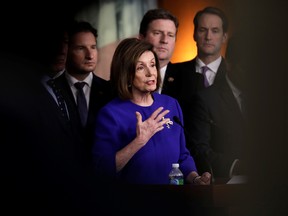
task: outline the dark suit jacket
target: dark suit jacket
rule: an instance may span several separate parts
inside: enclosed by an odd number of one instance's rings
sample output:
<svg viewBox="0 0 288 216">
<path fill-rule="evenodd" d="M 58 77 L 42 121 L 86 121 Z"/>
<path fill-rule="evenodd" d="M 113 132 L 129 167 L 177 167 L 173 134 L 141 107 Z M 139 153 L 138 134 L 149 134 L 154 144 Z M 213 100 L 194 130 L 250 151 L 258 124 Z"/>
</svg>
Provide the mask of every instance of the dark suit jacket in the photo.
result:
<svg viewBox="0 0 288 216">
<path fill-rule="evenodd" d="M 92 194 L 100 192 L 94 186 L 95 180 L 91 162 L 88 158 L 82 135 L 77 127 L 73 125 L 73 121 L 67 121 L 62 115 L 55 101 L 44 87 L 37 90 L 36 100 L 38 105 L 35 114 L 35 123 L 36 125 L 33 140 L 34 144 L 32 153 L 35 161 L 34 165 L 37 175 L 36 179 L 42 183 L 39 188 L 39 192 L 45 201 L 43 203 L 48 206 L 42 206 L 52 213 L 53 215 L 55 211 L 67 211 L 73 213 L 78 212 L 93 211 L 94 207 L 88 204 L 91 200 L 95 200 L 96 196 Z M 72 110 L 68 104 L 68 111 L 73 119 Z"/>
<path fill-rule="evenodd" d="M 189 62 L 174 63 L 174 64 L 170 62 L 167 66 L 167 67 L 164 79 L 163 86 L 161 94 L 165 94 L 175 98 L 179 101 L 180 105 L 183 105 L 184 101 L 189 100 L 190 96 L 200 89 L 204 88 L 204 84 L 203 75 L 195 72 L 195 69 L 193 69 L 193 64 L 190 64 L 190 60 Z"/>
<path fill-rule="evenodd" d="M 181 65 L 182 70 L 187 72 L 185 73 L 189 73 L 194 72 L 196 73 L 196 58 L 193 59 L 185 62 L 180 62 L 175 64 L 177 67 L 177 65 Z M 226 65 L 225 60 L 223 57 L 219 67 L 215 78 L 214 83 L 220 82 L 225 77 L 226 71 Z"/>
<path fill-rule="evenodd" d="M 63 91 L 64 97 L 67 101 L 70 101 L 70 108 L 73 114 L 73 120 L 72 124 L 76 127 L 78 127 L 81 132 L 82 130 L 84 141 L 85 139 L 85 144 L 87 148 L 88 153 L 91 157 L 91 149 L 93 141 L 94 132 L 96 116 L 100 108 L 102 108 L 107 102 L 111 100 L 111 91 L 110 82 L 103 79 L 93 74 L 93 78 L 92 82 L 88 112 L 87 123 L 85 128 L 83 129 L 80 123 L 80 115 L 79 117 L 77 106 L 71 90 L 65 76 L 65 73 L 64 73 L 56 79 L 57 82 Z"/>
<path fill-rule="evenodd" d="M 245 143 L 246 134 L 245 133 L 245 123 L 239 107 L 230 87 L 226 80 L 220 83 L 216 83 L 209 87 L 198 92 L 189 104 L 190 110 L 185 126 L 189 136 L 187 142 L 187 144 L 195 160 L 200 173 L 204 171 L 209 171 L 206 160 L 208 160 L 213 171 L 214 177 L 229 177 L 229 171 L 234 159 L 243 159 L 243 150 Z"/>
<path fill-rule="evenodd" d="M 164 94 L 169 95 L 173 97 L 175 97 L 178 89 L 179 89 L 178 80 L 178 76 L 179 74 L 177 69 L 173 63 L 169 62 L 167 66 L 163 83 L 161 94 Z"/>
<path fill-rule="evenodd" d="M 96 201 L 95 194 L 99 194 L 100 190 L 96 189 L 91 166 L 87 160 L 86 152 L 76 132 L 62 116 L 55 101 L 42 85 L 37 73 L 46 69 L 36 67 L 33 61 L 27 65 L 14 57 L 4 65 L 1 57 L 1 71 L 4 71 L 4 78 L 10 85 L 1 86 L 1 93 L 0 97 L 2 102 L 0 109 L 1 121 L 3 125 L 1 144 L 1 172 L 0 176 L 2 181 L 1 193 L 4 199 L 3 208 L 8 210 L 16 214 L 23 213 L 28 213 L 31 215 L 38 215 L 44 212 L 45 215 L 71 214 L 89 215 L 85 212 L 93 212 L 97 214 L 99 205 L 95 206 Z M 13 206 L 18 206 L 18 208 L 13 208 Z M 14 68 L 10 66 L 14 64 Z M 93 210 L 97 208 L 97 212 Z"/>
<path fill-rule="evenodd" d="M 88 127 L 84 130 L 81 129 L 80 119 L 74 98 L 64 96 L 68 109 L 70 120 L 68 121 L 63 117 L 55 101 L 48 91 L 42 85 L 37 92 L 35 101 L 39 104 L 35 113 L 37 114 L 36 123 L 38 126 L 35 132 L 37 135 L 34 140 L 37 144 L 33 149 L 34 154 L 33 158 L 37 159 L 38 163 L 35 165 L 45 189 L 40 191 L 47 200 L 44 201 L 45 205 L 48 205 L 47 209 L 51 208 L 51 214 L 53 215 L 55 211 L 63 211 L 62 213 L 91 215 L 102 210 L 102 205 L 94 205 L 99 196 L 107 201 L 106 192 L 102 191 L 102 188 L 98 185 L 92 165 L 90 153 L 87 149 Z M 99 82 L 103 80 L 95 76 L 93 79 L 91 97 L 97 98 L 98 94 L 101 94 Z M 91 110 L 89 128 L 92 131 L 93 118 L 95 118 L 96 110 L 100 109 L 100 104 L 94 103 L 92 98 L 90 105 Z M 63 95 L 65 95 L 65 91 L 61 88 Z M 56 84 L 60 84 L 59 79 Z M 99 99 L 99 103 L 103 102 Z"/>
<path fill-rule="evenodd" d="M 174 64 L 174 68 L 178 71 L 179 75 L 178 76 L 178 80 L 176 80 L 180 83 L 176 85 L 180 87 L 180 92 L 178 91 L 177 97 L 181 99 L 182 100 L 190 100 L 193 95 L 200 90 L 204 89 L 204 78 L 202 74 L 196 72 L 196 58 L 193 59 L 189 61 L 183 62 L 182 62 Z M 219 67 L 213 84 L 216 83 L 221 82 L 225 78 L 226 70 L 226 64 L 224 59 L 222 59 L 222 60 Z"/>
<path fill-rule="evenodd" d="M 184 62 L 174 63 L 175 64 L 170 63 L 168 64 L 164 81 L 163 87 L 162 94 L 166 94 L 171 96 L 177 99 L 182 109 L 184 121 L 184 126 L 190 114 L 190 104 L 194 97 L 195 93 L 205 88 L 204 85 L 204 78 L 202 74 L 196 72 L 196 58 L 192 59 L 192 60 Z M 222 81 L 225 77 L 226 71 L 225 61 L 222 61 L 220 65 L 214 81 L 214 83 L 218 83 Z"/>
<path fill-rule="evenodd" d="M 182 108 L 184 121 L 183 123 L 185 130 L 187 146 L 190 152 L 195 159 L 200 173 L 206 171 L 211 171 L 211 164 L 214 169 L 214 176 L 228 176 L 230 166 L 234 159 L 239 157 L 240 152 L 239 147 L 244 139 L 241 136 L 243 132 L 241 115 L 238 107 L 226 80 L 226 63 L 223 57 L 218 70 L 213 85 L 207 89 L 204 86 L 204 78 L 202 74 L 196 72 L 196 57 L 192 60 L 168 65 L 165 78 L 162 94 L 167 94 L 177 99 Z M 211 119 L 222 126 L 217 128 L 210 123 L 206 123 Z M 208 159 L 202 157 L 208 152 Z M 205 122 L 201 118 L 208 120 Z M 203 154 L 198 152 L 204 152 Z"/>
</svg>

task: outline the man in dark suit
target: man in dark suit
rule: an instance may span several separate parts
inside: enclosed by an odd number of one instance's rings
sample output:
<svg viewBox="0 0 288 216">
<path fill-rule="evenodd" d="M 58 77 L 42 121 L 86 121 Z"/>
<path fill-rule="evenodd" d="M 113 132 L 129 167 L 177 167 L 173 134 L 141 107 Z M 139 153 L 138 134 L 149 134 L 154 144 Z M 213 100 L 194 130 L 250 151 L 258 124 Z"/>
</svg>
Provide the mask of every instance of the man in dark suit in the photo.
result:
<svg viewBox="0 0 288 216">
<path fill-rule="evenodd" d="M 1 86 L 1 121 L 4 127 L 1 145 L 1 175 L 2 185 L 1 190 L 4 201 L 2 210 L 4 210 L 18 214 L 20 211 L 32 215 L 43 215 L 76 214 L 89 215 L 101 209 L 101 205 L 95 206 L 96 198 L 96 194 L 101 195 L 100 189 L 96 186 L 91 167 L 86 155 L 81 138 L 77 132 L 62 115 L 57 104 L 54 99 L 44 87 L 40 81 L 41 77 L 40 71 L 47 71 L 46 67 L 34 61 L 18 58 L 14 55 L 11 57 L 1 56 L 1 69 L 5 72 L 3 78 L 9 84 Z"/>
<path fill-rule="evenodd" d="M 77 126 L 82 133 L 87 151 L 89 158 L 90 156 L 94 130 L 95 126 L 94 126 L 97 113 L 99 109 L 111 99 L 111 93 L 109 81 L 103 79 L 94 74 L 96 67 L 98 55 L 97 46 L 97 38 L 98 34 L 96 29 L 88 22 L 75 22 L 68 30 L 68 45 L 66 65 L 66 71 L 60 76 L 56 80 L 57 85 L 60 87 L 66 100 L 71 102 L 69 106 L 76 114 L 73 118 L 72 124 Z M 80 104 L 80 102 L 76 100 L 80 93 L 74 84 L 79 82 L 84 84 L 83 89 L 86 111 L 78 111 Z M 83 119 L 81 114 L 85 114 Z"/>
<path fill-rule="evenodd" d="M 223 63 L 223 58 L 221 55 L 223 45 L 227 42 L 228 38 L 228 20 L 225 14 L 221 9 L 214 7 L 207 7 L 197 12 L 193 20 L 194 26 L 194 32 L 193 37 L 196 43 L 197 49 L 197 56 L 192 60 L 185 63 L 187 67 L 191 66 L 196 73 L 202 73 L 204 78 L 207 82 L 206 87 L 211 85 L 215 82 L 220 81 L 224 76 L 223 70 L 225 67 Z M 203 74 L 203 66 L 208 67 L 204 74 Z"/>
<path fill-rule="evenodd" d="M 179 102 L 183 112 L 184 126 L 186 131 L 186 136 L 187 146 L 193 156 L 196 157 L 194 144 L 191 140 L 192 136 L 190 131 L 192 126 L 191 123 L 191 119 L 194 114 L 191 106 L 194 102 L 196 93 L 212 85 L 225 85 L 226 65 L 225 59 L 221 54 L 222 48 L 228 38 L 228 20 L 224 12 L 218 8 L 212 7 L 207 7 L 197 12 L 194 18 L 194 32 L 193 36 L 197 46 L 197 56 L 193 59 L 185 62 L 181 62 L 173 64 L 176 72 L 174 83 L 175 88 L 171 90 L 168 94 L 176 98 Z M 207 171 L 210 165 L 206 162 Z M 205 71 L 203 71 L 203 67 L 207 67 Z"/>
<path fill-rule="evenodd" d="M 67 69 L 76 77 L 81 80 L 91 72 L 95 66 L 97 58 L 96 44 L 96 40 L 93 34 L 89 35 L 87 42 L 90 45 L 76 42 L 77 36 L 73 39 L 74 34 L 85 32 L 87 23 L 82 25 L 77 23 L 72 23 L 67 30 L 69 46 L 67 43 L 67 38 L 59 44 L 54 41 L 50 41 L 49 54 L 44 62 L 47 69 L 45 75 L 41 80 L 42 82 L 34 95 L 37 102 L 35 114 L 37 127 L 35 127 L 35 135 L 33 141 L 34 144 L 32 153 L 37 177 L 41 183 L 36 195 L 40 194 L 44 204 L 42 208 L 47 208 L 47 212 L 51 214 L 76 214 L 91 215 L 102 210 L 102 205 L 94 205 L 99 195 L 105 200 L 104 191 L 96 185 L 99 183 L 95 177 L 90 158 L 90 150 L 87 144 L 88 132 L 81 126 L 77 107 L 70 87 L 64 72 L 60 76 L 55 77 L 54 63 L 55 58 L 58 50 L 61 51 L 61 55 L 66 53 L 69 58 L 67 65 Z M 44 81 L 50 80 L 53 76 L 56 89 L 63 97 L 68 117 L 64 116 L 58 101 L 59 96 L 46 85 Z M 91 97 L 99 98 L 97 93 L 102 91 L 101 79 L 91 74 L 91 82 L 93 86 L 91 90 Z M 91 116 L 92 122 L 95 117 L 94 111 L 98 109 L 90 100 L 91 108 Z M 88 60 L 80 59 L 84 49 Z M 80 61 L 78 70 L 74 64 L 76 60 Z M 66 71 L 63 62 L 61 69 Z M 90 72 L 85 73 L 86 66 Z M 97 105 L 95 105 L 100 107 L 101 99 Z M 65 49 L 58 49 L 57 45 Z M 61 59 L 65 58 L 67 57 L 62 55 Z M 57 38 L 62 35 L 55 35 Z M 56 66 L 60 66 L 59 61 Z M 80 70 L 82 65 L 84 70 Z M 56 31 L 50 34 L 56 34 Z M 69 39 L 71 35 L 71 42 Z"/>
<path fill-rule="evenodd" d="M 174 51 L 176 38 L 179 24 L 178 18 L 170 12 L 166 10 L 161 8 L 148 10 L 144 15 L 140 24 L 139 33 L 139 38 L 146 41 L 150 42 L 153 46 L 159 60 L 160 66 L 160 70 L 162 82 L 161 88 L 159 89 L 159 93 L 170 95 L 173 97 L 178 87 L 175 82 L 178 78 L 177 70 L 170 61 Z"/>
<path fill-rule="evenodd" d="M 212 169 L 214 177 L 231 177 L 236 174 L 244 174 L 245 166 L 245 152 L 247 141 L 247 121 L 249 118 L 247 110 L 247 100 L 243 100 L 247 97 L 247 90 L 245 79 L 245 66 L 243 63 L 243 54 L 246 54 L 237 46 L 237 41 L 230 42 L 227 48 L 226 58 L 227 72 L 222 81 L 202 90 L 195 94 L 195 96 L 190 102 L 190 114 L 187 119 L 186 128 L 189 134 L 189 138 L 190 150 L 193 154 L 199 169 L 200 173 L 208 169 Z"/>
<path fill-rule="evenodd" d="M 194 98 L 195 93 L 213 84 L 217 84 L 221 85 L 225 77 L 226 71 L 226 65 L 225 60 L 221 55 L 221 50 L 228 38 L 228 20 L 224 12 L 218 8 L 212 7 L 207 7 L 202 10 L 198 11 L 195 16 L 193 21 L 194 25 L 194 32 L 193 36 L 197 46 L 197 56 L 191 60 L 174 64 L 174 67 L 177 68 L 177 78 L 174 85 L 177 86 L 176 91 L 172 94 L 179 102 L 183 111 L 184 123 L 185 127 L 189 127 L 188 118 L 191 113 L 190 106 L 191 102 Z M 187 145 L 191 150 L 191 143 L 187 134 Z M 205 74 L 203 74 L 203 67 L 206 67 Z"/>
<path fill-rule="evenodd" d="M 196 83 L 198 87 L 196 89 L 201 89 L 209 86 L 215 83 L 221 82 L 225 76 L 226 70 L 225 60 L 221 55 L 222 48 L 228 39 L 228 20 L 224 12 L 218 8 L 212 7 L 207 7 L 202 10 L 198 11 L 195 16 L 193 21 L 194 25 L 194 32 L 193 37 L 196 43 L 197 49 L 197 55 L 194 59 L 184 62 L 176 63 L 175 67 L 177 67 L 179 72 L 180 82 L 183 89 L 181 93 L 187 92 L 188 96 L 196 92 L 191 90 L 191 86 L 195 91 L 195 86 L 192 85 L 195 80 L 195 73 L 202 74 L 203 78 L 202 79 L 198 78 Z M 206 67 L 205 74 L 203 74 L 203 69 L 204 65 Z"/>
<path fill-rule="evenodd" d="M 140 24 L 139 33 L 139 38 L 146 41 L 150 42 L 153 46 L 159 60 L 162 83 L 159 93 L 168 95 L 173 97 L 177 99 L 181 105 L 185 104 L 183 101 L 189 100 L 187 96 L 199 89 L 203 88 L 203 75 L 196 73 L 194 73 L 194 69 L 192 69 L 194 65 L 189 62 L 181 63 L 173 63 L 170 61 L 172 57 L 174 51 L 175 45 L 179 24 L 178 18 L 169 11 L 161 8 L 148 10 L 144 15 Z M 182 109 L 186 107 L 182 106 Z"/>
</svg>

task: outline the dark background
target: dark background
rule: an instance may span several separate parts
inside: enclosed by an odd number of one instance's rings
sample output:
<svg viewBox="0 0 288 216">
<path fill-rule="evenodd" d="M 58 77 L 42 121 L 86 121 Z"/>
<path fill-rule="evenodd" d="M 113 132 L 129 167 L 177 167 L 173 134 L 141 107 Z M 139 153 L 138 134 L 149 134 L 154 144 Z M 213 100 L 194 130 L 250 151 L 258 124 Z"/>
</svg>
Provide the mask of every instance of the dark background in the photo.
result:
<svg viewBox="0 0 288 216">
<path fill-rule="evenodd" d="M 243 0 L 237 3 L 237 8 L 234 19 L 238 21 L 239 29 L 243 34 L 242 44 L 247 47 L 246 60 L 249 67 L 247 74 L 250 85 L 251 103 L 253 118 L 250 124 L 252 129 L 251 134 L 251 142 L 247 150 L 247 157 L 251 160 L 249 165 L 251 184 L 251 189 L 247 197 L 253 207 L 247 211 L 247 215 L 287 215 L 288 180 L 288 147 L 287 138 L 288 134 L 287 119 L 287 101 L 288 97 L 287 86 L 288 61 L 287 8 L 285 1 L 278 0 L 274 1 L 270 0 L 253 2 L 247 0 Z M 30 80 L 33 70 L 26 66 L 26 60 L 32 64 L 40 62 L 45 56 L 45 50 L 50 43 L 49 36 L 54 27 L 60 23 L 73 17 L 78 10 L 91 2 L 87 1 L 49 1 L 17 2 L 10 1 L 1 4 L 0 27 L 1 54 L 10 58 L 5 67 L 1 67 L 1 91 L 10 92 L 29 88 L 30 84 L 24 85 L 20 83 Z M 11 102 L 6 110 L 1 109 L 1 121 L 5 117 L 12 125 L 7 125 L 2 121 L 5 135 L 3 143 L 8 145 L 11 141 L 8 133 L 12 132 L 12 136 L 19 136 L 24 134 L 18 133 L 23 125 L 19 124 L 19 118 L 12 123 L 4 111 L 10 110 L 9 114 L 20 111 L 29 113 L 29 107 Z M 3 97 L 1 92 L 1 108 L 3 108 Z M 25 96 L 25 92 L 22 93 L 17 99 Z M 3 81 L 9 81 L 4 86 L 3 91 Z M 18 151 L 17 147 L 11 151 Z M 1 57 L 1 66 L 4 61 Z M 16 85 L 16 90 L 12 88 Z M 9 86 L 8 90 L 5 86 Z"/>
</svg>

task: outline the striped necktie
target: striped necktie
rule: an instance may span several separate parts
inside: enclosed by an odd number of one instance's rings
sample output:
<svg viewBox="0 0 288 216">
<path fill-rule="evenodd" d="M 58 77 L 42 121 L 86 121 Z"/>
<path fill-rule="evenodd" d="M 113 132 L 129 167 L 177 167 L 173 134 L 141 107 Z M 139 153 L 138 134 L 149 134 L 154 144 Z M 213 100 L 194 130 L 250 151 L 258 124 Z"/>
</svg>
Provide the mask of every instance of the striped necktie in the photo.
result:
<svg viewBox="0 0 288 216">
<path fill-rule="evenodd" d="M 62 116 L 67 120 L 69 120 L 68 113 L 66 106 L 66 104 L 62 94 L 61 93 L 60 87 L 59 89 L 55 83 L 55 80 L 53 79 L 51 79 L 47 81 L 47 84 L 52 88 L 53 92 L 56 97 L 58 105 L 58 106 L 60 109 Z"/>
</svg>

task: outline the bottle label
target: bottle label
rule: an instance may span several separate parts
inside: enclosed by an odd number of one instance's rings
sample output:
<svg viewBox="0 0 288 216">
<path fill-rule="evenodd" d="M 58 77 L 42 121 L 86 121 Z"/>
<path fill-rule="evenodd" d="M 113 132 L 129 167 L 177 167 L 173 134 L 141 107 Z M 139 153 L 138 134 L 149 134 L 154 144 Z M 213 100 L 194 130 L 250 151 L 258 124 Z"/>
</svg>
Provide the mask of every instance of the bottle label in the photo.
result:
<svg viewBox="0 0 288 216">
<path fill-rule="evenodd" d="M 182 177 L 180 178 L 175 177 L 170 179 L 170 184 L 173 185 L 184 185 L 184 182 Z"/>
</svg>

